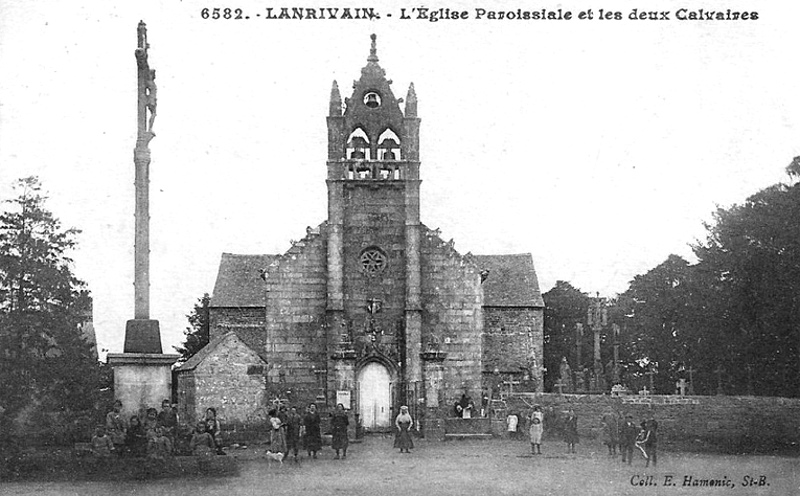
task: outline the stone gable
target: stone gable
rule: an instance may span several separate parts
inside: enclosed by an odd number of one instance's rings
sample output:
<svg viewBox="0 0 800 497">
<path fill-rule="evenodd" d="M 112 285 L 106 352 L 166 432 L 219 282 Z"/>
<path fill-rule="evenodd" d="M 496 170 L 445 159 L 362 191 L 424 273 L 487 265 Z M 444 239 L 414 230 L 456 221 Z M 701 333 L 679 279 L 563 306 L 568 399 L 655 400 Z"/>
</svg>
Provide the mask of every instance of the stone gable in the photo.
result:
<svg viewBox="0 0 800 497">
<path fill-rule="evenodd" d="M 221 423 L 231 424 L 246 423 L 255 417 L 266 404 L 265 375 L 267 364 L 258 354 L 233 333 L 228 333 L 210 343 L 186 363 L 177 368 L 179 416 L 188 423 L 193 423 L 202 418 L 207 407 L 214 407 Z"/>
</svg>

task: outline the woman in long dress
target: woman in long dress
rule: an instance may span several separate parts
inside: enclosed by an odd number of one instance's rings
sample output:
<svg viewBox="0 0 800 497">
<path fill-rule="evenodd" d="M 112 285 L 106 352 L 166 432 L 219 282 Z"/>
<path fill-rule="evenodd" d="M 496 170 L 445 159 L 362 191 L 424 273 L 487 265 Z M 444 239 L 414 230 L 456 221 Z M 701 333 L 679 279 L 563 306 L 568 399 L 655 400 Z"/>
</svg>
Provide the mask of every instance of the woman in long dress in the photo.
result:
<svg viewBox="0 0 800 497">
<path fill-rule="evenodd" d="M 342 452 L 342 458 L 346 458 L 348 443 L 348 437 L 347 430 L 349 423 L 348 417 L 343 405 L 344 404 L 338 403 L 335 411 L 332 415 L 331 421 L 332 439 L 332 447 L 336 453 L 334 459 L 340 459 L 340 449 Z"/>
<path fill-rule="evenodd" d="M 316 405 L 312 403 L 308 407 L 307 411 L 303 419 L 304 431 L 305 431 L 304 440 L 304 446 L 309 456 L 315 459 L 317 458 L 317 453 L 320 449 L 322 444 L 321 439 L 320 423 L 321 421 L 319 414 L 317 412 Z"/>
<path fill-rule="evenodd" d="M 285 429 L 275 409 L 271 409 L 268 413 L 269 417 L 270 435 L 271 435 L 269 452 L 277 454 L 281 454 L 281 458 L 285 456 L 287 451 L 285 433 Z"/>
<path fill-rule="evenodd" d="M 400 411 L 401 411 L 396 418 L 395 423 L 397 430 L 394 446 L 395 448 L 399 448 L 401 453 L 405 452 L 410 454 L 410 449 L 413 448 L 413 441 L 411 437 L 411 430 L 413 426 L 413 420 L 408 411 L 408 406 L 401 406 Z"/>
</svg>

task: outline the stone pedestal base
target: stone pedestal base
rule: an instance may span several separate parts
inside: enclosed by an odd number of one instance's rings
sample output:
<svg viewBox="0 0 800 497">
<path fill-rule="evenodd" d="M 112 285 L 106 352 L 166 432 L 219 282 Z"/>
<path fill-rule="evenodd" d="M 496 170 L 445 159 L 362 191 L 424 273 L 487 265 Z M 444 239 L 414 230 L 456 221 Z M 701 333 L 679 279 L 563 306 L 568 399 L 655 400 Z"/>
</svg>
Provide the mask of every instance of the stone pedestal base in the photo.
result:
<svg viewBox="0 0 800 497">
<path fill-rule="evenodd" d="M 137 413 L 141 407 L 153 407 L 159 410 L 163 400 L 172 398 L 172 373 L 171 368 L 180 356 L 175 354 L 116 353 L 115 353 L 109 353 L 107 357 L 108 364 L 112 366 L 114 373 L 114 399 L 122 401 L 124 413 L 130 415 Z"/>
<path fill-rule="evenodd" d="M 134 319 L 126 321 L 125 340 L 123 351 L 128 353 L 162 354 L 159 323 L 157 320 L 145 319 Z"/>
</svg>

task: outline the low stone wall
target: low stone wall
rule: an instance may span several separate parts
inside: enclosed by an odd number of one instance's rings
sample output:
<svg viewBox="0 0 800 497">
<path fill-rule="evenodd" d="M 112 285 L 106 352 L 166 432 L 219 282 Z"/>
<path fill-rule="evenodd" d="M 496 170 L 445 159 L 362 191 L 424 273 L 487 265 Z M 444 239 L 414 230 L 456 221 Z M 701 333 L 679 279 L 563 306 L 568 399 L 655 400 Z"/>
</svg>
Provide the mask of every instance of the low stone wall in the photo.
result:
<svg viewBox="0 0 800 497">
<path fill-rule="evenodd" d="M 469 419 L 453 418 L 445 418 L 444 421 L 445 434 L 486 434 L 492 432 L 492 424 L 490 418 L 473 418 Z"/>
<path fill-rule="evenodd" d="M 752 452 L 800 446 L 800 399 L 767 397 L 699 396 L 682 397 L 674 396 L 622 396 L 566 394 L 512 394 L 507 399 L 506 412 L 496 412 L 497 417 L 503 416 L 510 411 L 516 411 L 526 418 L 535 404 L 541 405 L 545 415 L 545 432 L 560 433 L 561 422 L 570 408 L 574 409 L 579 421 L 579 433 L 580 437 L 599 438 L 602 432 L 602 415 L 613 412 L 622 418 L 630 413 L 637 425 L 644 419 L 656 419 L 659 424 L 659 440 L 661 444 L 694 445 L 700 444 L 734 452 Z M 527 429 L 528 425 L 526 420 L 521 428 Z"/>
</svg>

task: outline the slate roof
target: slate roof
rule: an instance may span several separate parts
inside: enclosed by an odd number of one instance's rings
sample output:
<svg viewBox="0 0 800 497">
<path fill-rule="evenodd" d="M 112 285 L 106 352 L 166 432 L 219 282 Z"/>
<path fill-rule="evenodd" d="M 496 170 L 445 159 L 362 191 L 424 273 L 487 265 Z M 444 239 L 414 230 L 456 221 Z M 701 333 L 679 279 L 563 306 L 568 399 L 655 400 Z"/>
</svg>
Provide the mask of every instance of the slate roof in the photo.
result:
<svg viewBox="0 0 800 497">
<path fill-rule="evenodd" d="M 211 307 L 265 307 L 266 297 L 264 283 L 258 270 L 265 269 L 280 256 L 267 254 L 237 254 L 223 253 L 221 259 L 219 270 L 210 304 Z"/>
<path fill-rule="evenodd" d="M 531 253 L 523 254 L 489 255 L 473 255 L 476 264 L 481 270 L 488 269 L 489 275 L 482 285 L 484 292 L 484 306 L 495 307 L 544 307 L 544 303 L 541 295 Z"/>
<path fill-rule="evenodd" d="M 175 371 L 188 371 L 193 370 L 201 363 L 222 343 L 231 337 L 237 340 L 255 352 L 252 347 L 251 347 L 233 332 L 229 332 L 211 341 L 204 347 L 184 363 L 175 369 Z M 262 356 L 256 352 L 259 357 L 266 362 Z"/>
</svg>

